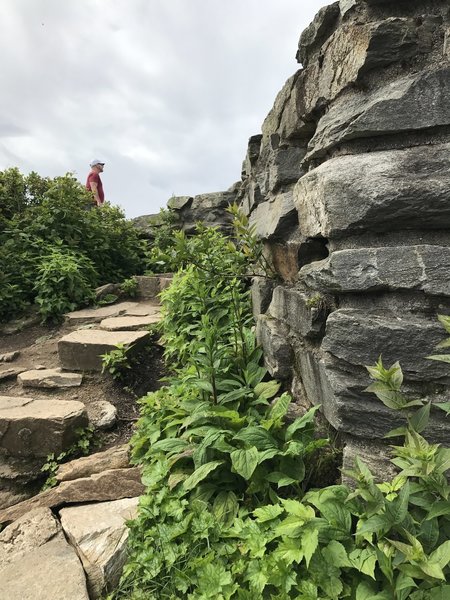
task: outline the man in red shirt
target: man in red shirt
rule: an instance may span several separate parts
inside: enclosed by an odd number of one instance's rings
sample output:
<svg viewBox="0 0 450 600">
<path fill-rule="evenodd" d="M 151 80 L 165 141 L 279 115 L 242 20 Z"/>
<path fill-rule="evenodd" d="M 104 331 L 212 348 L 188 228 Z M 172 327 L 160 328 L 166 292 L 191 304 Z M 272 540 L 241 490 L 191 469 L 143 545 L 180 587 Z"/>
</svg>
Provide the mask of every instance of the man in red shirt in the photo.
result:
<svg viewBox="0 0 450 600">
<path fill-rule="evenodd" d="M 92 192 L 93 196 L 93 201 L 96 206 L 101 206 L 105 201 L 104 194 L 102 182 L 100 178 L 100 173 L 102 173 L 104 168 L 105 163 L 98 159 L 94 159 L 90 164 L 91 170 L 87 178 L 86 185 L 86 189 Z"/>
</svg>

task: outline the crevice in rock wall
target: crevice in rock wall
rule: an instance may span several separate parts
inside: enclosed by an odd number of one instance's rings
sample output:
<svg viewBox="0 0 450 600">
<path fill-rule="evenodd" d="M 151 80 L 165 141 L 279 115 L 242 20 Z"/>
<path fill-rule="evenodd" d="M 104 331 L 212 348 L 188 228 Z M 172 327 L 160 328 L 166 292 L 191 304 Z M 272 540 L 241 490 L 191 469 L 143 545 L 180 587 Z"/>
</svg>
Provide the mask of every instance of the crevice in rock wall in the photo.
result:
<svg viewBox="0 0 450 600">
<path fill-rule="evenodd" d="M 327 258 L 329 256 L 328 243 L 328 239 L 321 237 L 314 238 L 308 238 L 305 242 L 301 244 L 298 250 L 298 271 L 304 266 L 313 262 L 320 261 Z"/>
</svg>

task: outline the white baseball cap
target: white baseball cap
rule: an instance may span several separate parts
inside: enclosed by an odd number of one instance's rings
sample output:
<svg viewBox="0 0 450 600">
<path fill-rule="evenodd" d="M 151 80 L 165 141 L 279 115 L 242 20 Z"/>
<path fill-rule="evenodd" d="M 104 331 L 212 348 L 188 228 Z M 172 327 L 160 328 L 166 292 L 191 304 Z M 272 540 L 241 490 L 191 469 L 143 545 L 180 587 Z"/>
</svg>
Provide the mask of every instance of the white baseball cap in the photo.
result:
<svg viewBox="0 0 450 600">
<path fill-rule="evenodd" d="M 99 159 L 95 159 L 90 162 L 90 166 L 93 167 L 97 165 L 104 165 L 105 163 L 105 162 Z"/>
</svg>

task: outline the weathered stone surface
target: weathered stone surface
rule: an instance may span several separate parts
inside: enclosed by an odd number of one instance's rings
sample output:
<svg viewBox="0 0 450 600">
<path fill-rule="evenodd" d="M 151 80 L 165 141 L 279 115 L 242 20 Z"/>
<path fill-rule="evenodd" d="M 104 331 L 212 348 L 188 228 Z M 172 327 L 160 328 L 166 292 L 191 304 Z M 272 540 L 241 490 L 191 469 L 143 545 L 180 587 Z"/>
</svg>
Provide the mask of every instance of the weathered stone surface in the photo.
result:
<svg viewBox="0 0 450 600">
<path fill-rule="evenodd" d="M 264 314 L 267 310 L 270 304 L 272 297 L 272 293 L 275 285 L 275 281 L 266 277 L 254 277 L 252 281 L 251 292 L 253 314 L 256 318 L 259 314 Z"/>
<path fill-rule="evenodd" d="M 74 549 L 67 543 L 59 525 L 49 509 L 39 509 L 31 512 L 6 528 L 0 535 L 0 597 L 11 600 L 89 600 L 83 569 Z"/>
<path fill-rule="evenodd" d="M 296 289 L 277 286 L 274 290 L 271 303 L 269 307 L 269 314 L 276 319 L 283 321 L 290 327 L 291 331 L 298 333 L 305 337 L 313 338 L 320 337 L 323 333 L 328 310 L 324 302 L 323 298 L 319 295 L 308 294 Z"/>
<path fill-rule="evenodd" d="M 115 349 L 118 344 L 122 344 L 129 348 L 129 354 L 131 355 L 146 343 L 149 337 L 149 332 L 112 331 L 96 330 L 78 330 L 63 337 L 58 343 L 58 351 L 61 364 L 64 369 L 72 369 L 76 371 L 90 370 L 101 371 L 102 367 L 102 362 L 101 355 L 110 352 Z"/>
<path fill-rule="evenodd" d="M 136 317 L 143 316 L 141 317 L 159 314 L 162 309 L 158 301 L 152 300 L 148 300 L 146 301 L 142 301 L 135 307 L 127 310 L 124 314 L 124 316 L 131 316 Z M 171 280 L 171 276 L 167 275 L 163 276 L 165 277 L 160 276 L 160 280 L 164 280 L 168 279 Z"/>
<path fill-rule="evenodd" d="M 128 536 L 128 529 L 124 521 L 134 518 L 137 513 L 138 498 L 128 498 L 120 500 L 63 508 L 60 512 L 61 524 L 68 539 L 75 548 L 83 564 L 87 577 L 90 596 L 94 598 L 99 598 L 104 590 L 113 590 L 118 583 L 126 558 L 126 544 Z"/>
<path fill-rule="evenodd" d="M 140 470 L 136 468 L 122 468 L 109 470 L 87 477 L 74 480 L 64 481 L 57 487 L 44 491 L 30 499 L 15 505 L 0 512 L 0 523 L 14 521 L 34 508 L 44 507 L 53 508 L 68 504 L 76 504 L 87 502 L 107 501 L 140 496 L 145 489 L 140 480 Z"/>
<path fill-rule="evenodd" d="M 302 118 L 304 111 L 304 72 L 300 70 L 291 77 L 286 82 L 282 89 L 277 96 L 273 106 L 263 123 L 262 128 L 265 140 L 276 133 L 284 140 L 291 140 L 309 138 L 314 132 L 314 124 Z"/>
<path fill-rule="evenodd" d="M 447 158 L 450 148 L 450 144 L 435 145 L 333 158 L 301 178 L 294 189 L 294 201 L 298 211 L 300 231 L 306 236 L 338 237 L 358 231 L 391 231 L 415 228 L 422 230 L 431 229 L 444 229 L 450 227 L 450 205 L 447 191 L 450 187 L 450 175 Z"/>
<path fill-rule="evenodd" d="M 182 197 L 175 197 L 169 201 L 169 208 L 176 210 L 179 220 L 181 229 L 187 233 L 195 233 L 197 222 L 202 222 L 205 226 L 212 227 L 217 227 L 223 230 L 229 229 L 232 217 L 226 212 L 226 208 L 233 203 L 236 197 L 236 192 L 225 191 L 198 195 L 192 198 Z"/>
<path fill-rule="evenodd" d="M 108 317 L 123 315 L 128 309 L 136 308 L 137 304 L 136 302 L 123 302 L 98 308 L 89 308 L 71 312 L 66 315 L 66 319 L 70 325 L 80 325 L 86 323 L 96 323 Z"/>
<path fill-rule="evenodd" d="M 11 362 L 15 360 L 19 357 L 20 353 L 20 351 L 11 351 L 13 352 L 9 352 L 1 354 L 0 355 L 0 362 Z"/>
<path fill-rule="evenodd" d="M 167 207 L 172 210 L 176 211 L 177 210 L 181 210 L 187 208 L 189 208 L 193 201 L 193 197 L 189 196 L 172 196 L 167 203 Z"/>
<path fill-rule="evenodd" d="M 117 421 L 117 410 L 115 406 L 106 400 L 101 400 L 94 402 L 87 404 L 87 410 L 90 424 L 97 430 L 107 430 L 113 427 Z"/>
<path fill-rule="evenodd" d="M 292 372 L 292 366 L 293 354 L 288 339 L 288 330 L 285 324 L 266 315 L 259 315 L 257 319 L 256 334 L 258 342 L 264 350 L 264 354 L 265 364 L 270 374 L 277 379 L 285 379 L 289 378 Z"/>
<path fill-rule="evenodd" d="M 133 331 L 146 329 L 149 326 L 158 323 L 161 319 L 161 314 L 153 314 L 155 315 L 141 316 L 132 316 L 112 317 L 101 321 L 100 328 L 107 331 Z"/>
<path fill-rule="evenodd" d="M 381 439 L 390 431 L 405 424 L 398 411 L 389 410 L 372 394 L 363 391 L 371 382 L 366 370 L 362 367 L 357 368 L 343 361 L 336 360 L 332 355 L 322 355 L 297 346 L 295 352 L 297 374 L 300 378 L 309 400 L 316 405 L 320 405 L 326 419 L 337 431 L 350 434 L 359 438 L 372 439 Z M 438 412 L 433 411 L 430 423 L 423 435 L 432 442 L 448 445 L 450 425 Z M 426 393 L 416 390 L 408 394 L 411 399 L 422 396 L 426 399 Z M 431 401 L 444 400 L 430 394 L 427 399 Z"/>
<path fill-rule="evenodd" d="M 390 450 L 387 444 L 371 440 L 362 440 L 349 435 L 345 435 L 344 439 L 342 472 L 342 482 L 351 487 L 356 487 L 356 481 L 345 473 L 354 469 L 356 458 L 360 459 L 369 469 L 374 476 L 376 482 L 384 482 L 392 480 L 398 472 L 395 467 L 389 459 L 390 454 Z"/>
<path fill-rule="evenodd" d="M 322 343 L 322 349 L 329 352 L 334 356 L 350 364 L 362 366 L 374 364 L 381 354 L 385 364 L 390 365 L 399 360 L 406 379 L 422 381 L 431 381 L 449 376 L 448 366 L 444 363 L 428 360 L 424 357 L 434 353 L 435 347 L 446 335 L 437 320 L 424 317 L 413 317 L 403 314 L 372 314 L 356 309 L 340 309 L 335 311 L 328 317 L 325 337 Z"/>
<path fill-rule="evenodd" d="M 138 286 L 137 294 L 139 298 L 144 299 L 156 299 L 161 290 L 160 287 L 160 281 L 159 276 L 141 276 L 135 276 Z"/>
<path fill-rule="evenodd" d="M 33 398 L 4 396 L 0 396 L 0 448 L 12 456 L 21 457 L 45 457 L 51 453 L 58 454 L 69 447 L 76 439 L 76 430 L 87 426 L 88 422 L 84 404 L 76 401 L 33 400 Z"/>
<path fill-rule="evenodd" d="M 26 369 L 23 367 L 11 367 L 4 369 L 0 369 L 0 381 L 11 379 L 16 377 Z"/>
<path fill-rule="evenodd" d="M 312 52 L 319 50 L 328 37 L 333 33 L 340 12 L 338 1 L 323 7 L 319 10 L 313 21 L 302 33 L 299 40 L 297 58 L 298 62 L 302 63 L 304 67 L 307 67 Z"/>
<path fill-rule="evenodd" d="M 59 368 L 55 369 L 37 369 L 23 372 L 18 375 L 18 381 L 23 387 L 42 388 L 56 388 L 79 387 L 81 384 L 83 378 L 81 374 L 77 373 L 64 372 Z"/>
<path fill-rule="evenodd" d="M 59 466 L 56 475 L 56 480 L 59 482 L 73 480 L 83 478 L 112 469 L 124 469 L 129 467 L 129 444 L 122 444 L 124 445 L 115 446 L 105 451 L 95 453 L 89 456 L 79 458 L 63 464 Z"/>
<path fill-rule="evenodd" d="M 334 146 L 348 140 L 359 138 L 370 138 L 378 136 L 432 128 L 450 124 L 450 107 L 448 101 L 450 90 L 450 68 L 446 67 L 440 69 L 407 76 L 396 80 L 368 95 L 362 92 L 349 96 L 345 96 L 337 100 L 331 105 L 330 109 L 319 122 L 316 132 L 309 144 L 306 159 L 321 157 Z"/>
<path fill-rule="evenodd" d="M 120 284 L 116 283 L 109 283 L 98 287 L 95 291 L 95 300 L 98 301 L 108 296 L 112 295 L 119 296 L 121 293 Z"/>
<path fill-rule="evenodd" d="M 315 110 L 324 106 L 350 85 L 360 81 L 366 73 L 376 68 L 384 67 L 414 55 L 418 47 L 417 26 L 413 18 L 389 18 L 379 22 L 342 24 L 325 42 L 320 51 L 321 59 L 309 65 L 297 82 L 303 90 L 303 106 L 299 106 L 302 117 L 308 116 Z"/>
<path fill-rule="evenodd" d="M 441 246 L 427 245 L 407 246 L 366 248 L 336 251 L 326 260 L 312 263 L 303 267 L 299 273 L 299 279 L 311 288 L 330 293 L 337 293 L 404 290 L 421 290 L 430 295 L 450 296 L 450 279 L 448 275 L 448 266 L 450 262 L 450 248 Z"/>
<path fill-rule="evenodd" d="M 283 235 L 297 225 L 297 212 L 293 202 L 293 196 L 292 191 L 278 194 L 273 201 L 268 201 L 258 205 L 250 217 L 250 225 L 256 225 L 255 235 L 263 239 L 271 239 L 284 236 Z"/>
</svg>

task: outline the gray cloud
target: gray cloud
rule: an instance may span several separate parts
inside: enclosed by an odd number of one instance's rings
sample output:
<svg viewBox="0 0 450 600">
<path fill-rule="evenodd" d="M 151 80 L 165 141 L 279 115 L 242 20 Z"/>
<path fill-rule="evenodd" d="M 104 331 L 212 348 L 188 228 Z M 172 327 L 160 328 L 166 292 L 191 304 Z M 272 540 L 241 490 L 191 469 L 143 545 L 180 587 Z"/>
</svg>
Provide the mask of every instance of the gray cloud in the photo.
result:
<svg viewBox="0 0 450 600">
<path fill-rule="evenodd" d="M 51 176 L 73 170 L 83 182 L 91 157 L 103 157 L 107 163 L 103 179 L 108 199 L 122 206 L 129 217 L 158 211 L 172 194 L 194 194 L 228 188 L 239 177 L 248 137 L 259 132 L 262 122 L 284 82 L 298 67 L 294 59 L 299 35 L 326 0 L 227 0 L 76 0 L 2 0 L 0 7 L 0 54 L 2 58 L 2 94 L 0 100 L 0 169 L 17 165 L 24 173 L 33 170 Z"/>
</svg>

